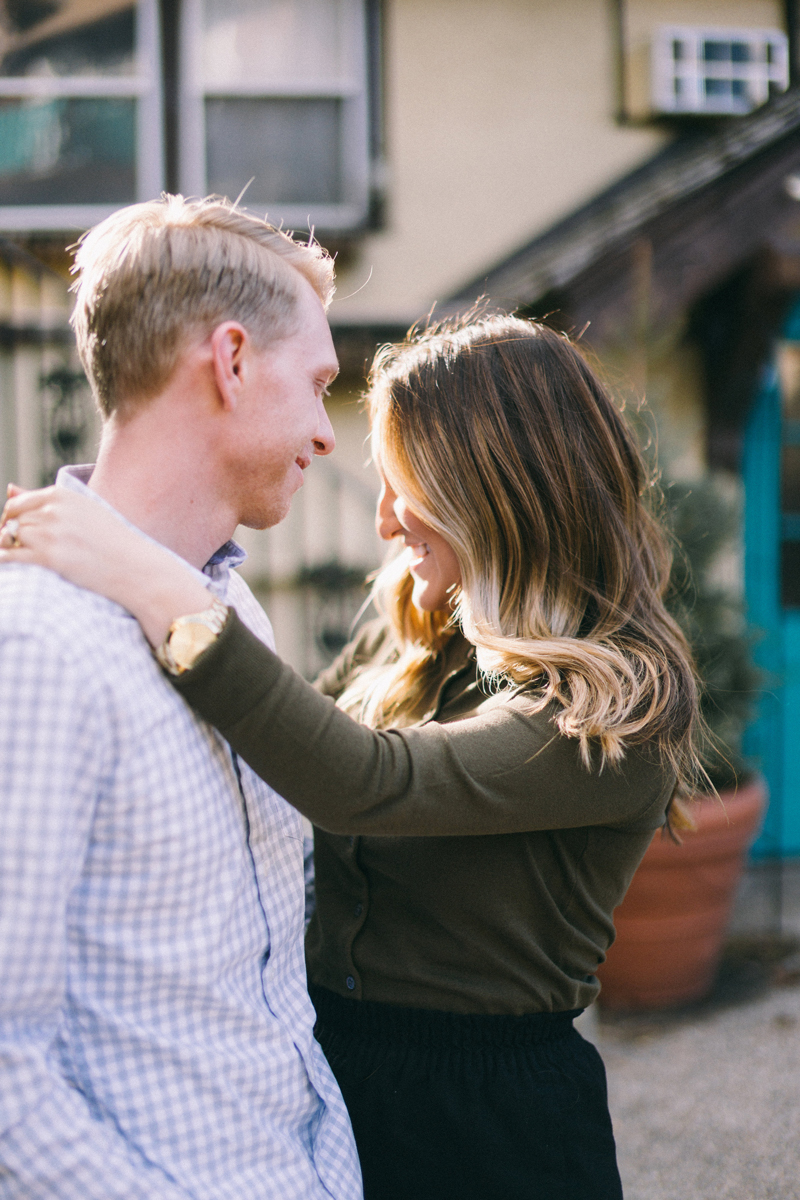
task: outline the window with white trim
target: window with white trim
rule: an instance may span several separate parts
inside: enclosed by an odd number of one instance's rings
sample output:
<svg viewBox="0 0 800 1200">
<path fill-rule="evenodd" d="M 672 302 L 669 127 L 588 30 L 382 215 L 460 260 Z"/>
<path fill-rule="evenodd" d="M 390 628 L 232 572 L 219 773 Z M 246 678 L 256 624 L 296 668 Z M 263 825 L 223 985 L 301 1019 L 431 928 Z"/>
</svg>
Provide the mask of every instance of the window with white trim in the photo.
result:
<svg viewBox="0 0 800 1200">
<path fill-rule="evenodd" d="M 744 114 L 765 103 L 774 92 L 786 90 L 788 83 L 788 47 L 786 35 L 778 30 L 714 27 L 689 27 L 663 26 L 656 29 L 652 47 L 652 99 L 655 110 L 665 113 Z"/>
<path fill-rule="evenodd" d="M 157 195 L 163 185 L 158 19 L 157 0 L 0 0 L 0 207 L 4 229 L 87 228 L 121 205 Z"/>
<path fill-rule="evenodd" d="M 183 0 L 179 178 L 187 194 L 220 193 L 234 199 L 246 188 L 243 205 L 291 228 L 354 229 L 365 221 L 369 198 L 369 135 L 367 113 L 367 43 L 363 0 Z"/>
</svg>

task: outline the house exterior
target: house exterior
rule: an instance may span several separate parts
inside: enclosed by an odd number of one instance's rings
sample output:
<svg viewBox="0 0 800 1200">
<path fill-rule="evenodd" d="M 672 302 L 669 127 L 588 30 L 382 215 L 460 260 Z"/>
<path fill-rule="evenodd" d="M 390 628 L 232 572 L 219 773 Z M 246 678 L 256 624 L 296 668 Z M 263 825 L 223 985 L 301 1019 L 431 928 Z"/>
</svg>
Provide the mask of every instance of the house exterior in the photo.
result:
<svg viewBox="0 0 800 1200">
<path fill-rule="evenodd" d="M 313 229 L 337 257 L 338 291 L 330 315 L 343 372 L 329 404 L 339 447 L 332 459 L 316 462 L 286 524 L 264 534 L 243 531 L 251 581 L 267 603 L 283 651 L 309 675 L 340 645 L 364 595 L 356 581 L 380 559 L 371 519 L 377 483 L 364 446 L 366 427 L 356 402 L 373 349 L 428 315 L 463 310 L 481 296 L 580 332 L 617 389 L 633 399 L 645 394 L 657 425 L 662 462 L 673 477 L 691 480 L 712 469 L 745 496 L 744 554 L 722 566 L 746 587 L 752 616 L 762 629 L 775 700 L 752 737 L 776 796 L 765 851 L 800 854 L 800 775 L 791 761 L 792 728 L 800 715 L 800 557 L 796 385 L 800 323 L 792 299 L 800 289 L 800 119 L 797 0 L 184 0 L 0 0 L 0 461 L 3 477 L 35 485 L 68 457 L 89 457 L 97 428 L 88 414 L 67 328 L 68 242 L 115 207 L 171 189 L 190 194 L 222 192 L 294 230 Z"/>
</svg>

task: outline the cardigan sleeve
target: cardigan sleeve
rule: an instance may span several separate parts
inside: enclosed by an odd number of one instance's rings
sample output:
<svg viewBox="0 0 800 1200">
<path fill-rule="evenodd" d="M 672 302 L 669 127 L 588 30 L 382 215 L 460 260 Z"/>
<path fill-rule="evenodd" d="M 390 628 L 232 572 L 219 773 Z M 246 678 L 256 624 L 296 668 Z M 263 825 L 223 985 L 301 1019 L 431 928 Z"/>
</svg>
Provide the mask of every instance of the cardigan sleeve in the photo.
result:
<svg viewBox="0 0 800 1200">
<path fill-rule="evenodd" d="M 431 722 L 406 729 L 376 731 L 358 723 L 313 688 L 258 639 L 232 612 L 220 637 L 201 656 L 191 670 L 170 680 L 193 708 L 220 731 L 234 750 L 268 783 L 316 825 L 332 833 L 393 836 L 433 836 L 503 834 L 594 825 L 658 828 L 674 782 L 655 757 L 642 748 L 630 749 L 620 768 L 586 769 L 580 758 L 577 741 L 559 735 L 546 712 L 533 713 L 523 694 L 496 704 L 474 716 L 448 723 Z"/>
</svg>

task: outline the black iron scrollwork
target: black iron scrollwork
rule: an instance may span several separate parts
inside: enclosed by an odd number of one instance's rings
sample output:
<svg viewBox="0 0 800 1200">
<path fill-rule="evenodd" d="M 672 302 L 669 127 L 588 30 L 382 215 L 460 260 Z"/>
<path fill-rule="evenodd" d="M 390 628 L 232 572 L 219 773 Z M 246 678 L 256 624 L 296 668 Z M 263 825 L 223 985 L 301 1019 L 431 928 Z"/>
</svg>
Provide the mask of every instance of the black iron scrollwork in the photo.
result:
<svg viewBox="0 0 800 1200">
<path fill-rule="evenodd" d="M 347 566 L 335 561 L 324 563 L 302 569 L 298 577 L 298 583 L 306 593 L 307 612 L 317 648 L 324 662 L 330 662 L 347 643 L 352 635 L 353 622 L 365 598 L 364 571 L 360 568 Z"/>
<path fill-rule="evenodd" d="M 40 387 L 43 393 L 50 393 L 51 402 L 45 405 L 43 434 L 44 446 L 42 478 L 43 486 L 52 483 L 58 470 L 63 466 L 75 463 L 81 458 L 91 424 L 88 394 L 88 383 L 84 372 L 61 365 L 40 378 Z"/>
</svg>

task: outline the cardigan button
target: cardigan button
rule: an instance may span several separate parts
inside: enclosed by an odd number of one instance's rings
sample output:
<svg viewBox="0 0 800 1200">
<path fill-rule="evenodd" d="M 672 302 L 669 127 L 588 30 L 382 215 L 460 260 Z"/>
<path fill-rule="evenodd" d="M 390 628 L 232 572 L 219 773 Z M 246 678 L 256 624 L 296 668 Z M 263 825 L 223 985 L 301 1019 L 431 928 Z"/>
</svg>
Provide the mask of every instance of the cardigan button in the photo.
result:
<svg viewBox="0 0 800 1200">
<path fill-rule="evenodd" d="M 357 918 L 361 916 L 363 912 L 363 904 L 359 903 L 355 905 L 354 912 L 355 917 Z"/>
<path fill-rule="evenodd" d="M 348 975 L 345 982 L 348 990 L 354 990 L 356 986 L 354 976 Z"/>
</svg>

